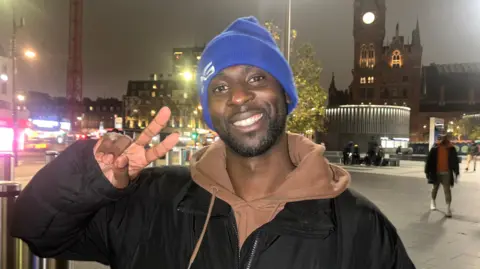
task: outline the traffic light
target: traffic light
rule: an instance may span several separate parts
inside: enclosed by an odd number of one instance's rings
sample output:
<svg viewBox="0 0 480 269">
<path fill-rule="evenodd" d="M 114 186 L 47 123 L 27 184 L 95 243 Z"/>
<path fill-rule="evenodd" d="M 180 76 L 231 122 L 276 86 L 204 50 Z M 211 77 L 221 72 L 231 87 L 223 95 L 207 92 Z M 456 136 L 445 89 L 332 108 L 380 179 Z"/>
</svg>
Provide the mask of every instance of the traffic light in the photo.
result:
<svg viewBox="0 0 480 269">
<path fill-rule="evenodd" d="M 191 134 L 191 138 L 194 140 L 196 140 L 198 137 L 198 133 L 194 132 Z"/>
</svg>

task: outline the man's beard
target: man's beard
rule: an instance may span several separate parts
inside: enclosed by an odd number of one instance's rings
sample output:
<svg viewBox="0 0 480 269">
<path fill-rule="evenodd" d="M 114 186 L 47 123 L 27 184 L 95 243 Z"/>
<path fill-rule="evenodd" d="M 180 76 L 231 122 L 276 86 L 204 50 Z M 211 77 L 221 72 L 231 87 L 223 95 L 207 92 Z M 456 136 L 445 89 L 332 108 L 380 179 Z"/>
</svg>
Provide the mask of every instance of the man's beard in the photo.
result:
<svg viewBox="0 0 480 269">
<path fill-rule="evenodd" d="M 259 139 L 258 143 L 254 146 L 248 146 L 244 144 L 237 140 L 233 137 L 228 128 L 226 133 L 218 133 L 223 142 L 233 151 L 239 155 L 245 157 L 254 157 L 259 156 L 263 154 L 268 151 L 271 147 L 275 145 L 285 130 L 286 120 L 286 115 L 277 115 L 275 121 L 269 116 L 265 115 L 268 122 L 268 127 L 267 134 Z M 256 134 L 254 132 L 250 134 L 246 134 L 246 136 L 252 139 L 256 139 Z"/>
<path fill-rule="evenodd" d="M 217 132 L 219 136 L 226 145 L 233 151 L 239 155 L 243 157 L 254 157 L 259 156 L 267 152 L 270 148 L 276 144 L 281 136 L 285 131 L 287 114 L 286 113 L 286 109 L 280 109 L 278 114 L 272 119 L 272 117 L 266 113 L 264 113 L 265 120 L 268 120 L 268 125 L 267 134 L 260 138 L 256 138 L 256 133 L 254 132 L 244 135 L 247 138 L 260 140 L 253 146 L 249 146 L 236 139 L 235 138 L 230 131 L 230 127 Z"/>
</svg>

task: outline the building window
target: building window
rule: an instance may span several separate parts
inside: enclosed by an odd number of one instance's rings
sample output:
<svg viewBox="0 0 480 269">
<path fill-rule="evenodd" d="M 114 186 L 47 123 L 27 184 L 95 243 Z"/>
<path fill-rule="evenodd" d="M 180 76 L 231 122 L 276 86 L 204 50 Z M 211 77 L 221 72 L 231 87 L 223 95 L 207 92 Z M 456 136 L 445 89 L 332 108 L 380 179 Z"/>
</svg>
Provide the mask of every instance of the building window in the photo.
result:
<svg viewBox="0 0 480 269">
<path fill-rule="evenodd" d="M 393 68 L 401 68 L 403 64 L 402 62 L 402 58 L 401 54 L 399 50 L 395 50 L 392 55 L 391 66 Z"/>
<path fill-rule="evenodd" d="M 370 77 L 368 77 L 368 82 L 369 84 L 373 84 L 374 82 L 374 77 L 372 76 Z"/>
<path fill-rule="evenodd" d="M 385 99 L 389 98 L 389 93 L 387 88 L 382 88 L 380 92 L 380 94 L 381 98 Z"/>
<path fill-rule="evenodd" d="M 368 55 L 367 67 L 369 68 L 373 68 L 375 65 L 375 49 L 373 44 L 370 44 L 369 48 Z"/>
<path fill-rule="evenodd" d="M 394 98 L 398 97 L 398 90 L 396 88 L 392 88 L 391 90 L 390 88 L 390 96 Z"/>
<path fill-rule="evenodd" d="M 360 46 L 360 58 L 359 63 L 361 68 L 373 68 L 375 65 L 375 49 L 373 44 L 371 44 L 368 46 L 364 44 Z"/>
<path fill-rule="evenodd" d="M 366 78 L 365 77 L 361 77 L 360 80 L 360 84 L 365 84 L 366 82 Z"/>
<path fill-rule="evenodd" d="M 2 83 L 2 91 L 1 89 L 2 94 L 6 95 L 7 93 L 7 83 Z"/>
<path fill-rule="evenodd" d="M 155 84 L 153 84 L 152 88 L 155 89 L 157 89 L 157 85 Z"/>
<path fill-rule="evenodd" d="M 402 81 L 404 82 L 408 82 L 409 78 L 408 76 L 403 76 Z"/>
<path fill-rule="evenodd" d="M 402 94 L 403 98 L 408 98 L 408 89 L 404 88 L 402 91 Z"/>
<path fill-rule="evenodd" d="M 368 99 L 370 100 L 374 98 L 374 89 L 372 88 L 368 88 L 367 91 L 367 97 L 366 95 L 367 99 Z"/>
<path fill-rule="evenodd" d="M 151 92 L 151 97 L 156 97 L 156 92 L 154 91 Z"/>
<path fill-rule="evenodd" d="M 91 105 L 89 108 L 90 111 L 93 111 L 94 109 Z"/>
<path fill-rule="evenodd" d="M 468 104 L 470 105 L 474 105 L 475 103 L 475 92 L 473 87 L 469 89 L 468 96 Z"/>
</svg>

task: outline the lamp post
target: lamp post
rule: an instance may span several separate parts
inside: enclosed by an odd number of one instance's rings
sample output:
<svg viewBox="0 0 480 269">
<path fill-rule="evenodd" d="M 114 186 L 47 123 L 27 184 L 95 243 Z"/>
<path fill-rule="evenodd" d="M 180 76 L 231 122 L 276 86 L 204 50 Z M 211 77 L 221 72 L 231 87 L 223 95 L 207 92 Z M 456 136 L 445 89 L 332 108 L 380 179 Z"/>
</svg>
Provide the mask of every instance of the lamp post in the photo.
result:
<svg viewBox="0 0 480 269">
<path fill-rule="evenodd" d="M 12 32 L 11 49 L 12 71 L 12 79 L 11 77 L 12 85 L 12 109 L 13 131 L 14 136 L 12 148 L 14 156 L 14 160 L 15 166 L 18 166 L 18 134 L 17 111 L 17 105 L 16 82 L 16 41 L 17 31 L 22 28 L 25 24 L 23 18 L 21 18 L 19 23 L 17 23 L 15 11 L 15 3 L 16 2 L 12 1 Z"/>
<path fill-rule="evenodd" d="M 284 53 L 288 63 L 290 63 L 291 40 L 291 20 L 292 4 L 291 0 L 287 0 L 286 14 L 284 32 L 285 30 L 284 37 L 284 43 L 285 41 L 284 48 L 285 49 Z"/>
</svg>

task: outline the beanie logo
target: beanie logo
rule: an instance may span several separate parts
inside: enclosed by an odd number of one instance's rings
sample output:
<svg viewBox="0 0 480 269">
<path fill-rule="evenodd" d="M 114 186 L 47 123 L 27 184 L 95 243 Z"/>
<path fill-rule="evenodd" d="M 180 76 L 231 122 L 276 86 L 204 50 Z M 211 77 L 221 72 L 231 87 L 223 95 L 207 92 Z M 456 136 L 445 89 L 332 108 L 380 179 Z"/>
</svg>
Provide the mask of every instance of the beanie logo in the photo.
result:
<svg viewBox="0 0 480 269">
<path fill-rule="evenodd" d="M 204 69 L 203 72 L 202 76 L 200 78 L 202 84 L 210 78 L 215 72 L 215 67 L 213 66 L 213 62 L 211 62 L 207 64 Z M 204 93 L 204 89 L 205 85 L 202 85 L 201 93 L 203 94 Z"/>
</svg>

